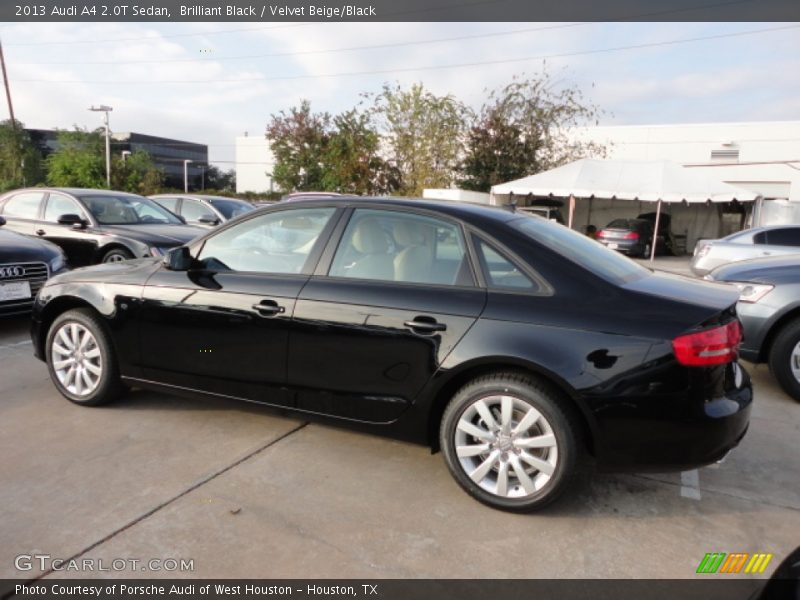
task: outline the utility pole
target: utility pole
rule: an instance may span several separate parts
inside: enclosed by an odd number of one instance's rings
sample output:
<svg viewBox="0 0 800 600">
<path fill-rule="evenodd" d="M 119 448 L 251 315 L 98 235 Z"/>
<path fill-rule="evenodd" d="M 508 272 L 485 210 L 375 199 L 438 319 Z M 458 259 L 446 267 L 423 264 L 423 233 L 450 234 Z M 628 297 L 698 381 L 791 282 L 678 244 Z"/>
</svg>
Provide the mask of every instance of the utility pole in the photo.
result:
<svg viewBox="0 0 800 600">
<path fill-rule="evenodd" d="M 2 68 L 3 79 L 4 83 L 8 107 L 13 129 L 15 134 L 17 133 L 17 126 L 13 108 L 10 90 L 2 47 L 2 43 L 0 41 L 0 64 Z"/>
<path fill-rule="evenodd" d="M 97 107 L 93 106 L 89 108 L 90 111 L 97 112 L 104 112 L 105 114 L 104 120 L 105 132 L 105 151 L 106 165 L 107 185 L 108 189 L 111 189 L 111 166 L 110 141 L 109 112 L 113 111 L 112 107 L 104 105 L 101 105 Z"/>
</svg>

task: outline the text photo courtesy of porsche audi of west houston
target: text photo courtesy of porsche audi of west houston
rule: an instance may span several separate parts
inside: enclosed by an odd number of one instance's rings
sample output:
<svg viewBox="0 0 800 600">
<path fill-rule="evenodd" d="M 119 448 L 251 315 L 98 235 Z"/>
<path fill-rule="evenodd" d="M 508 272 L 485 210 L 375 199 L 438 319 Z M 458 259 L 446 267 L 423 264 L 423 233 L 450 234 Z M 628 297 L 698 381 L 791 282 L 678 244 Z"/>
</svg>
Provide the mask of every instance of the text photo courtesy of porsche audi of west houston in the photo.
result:
<svg viewBox="0 0 800 600">
<path fill-rule="evenodd" d="M 800 587 L 800 77 L 800 4 L 790 0 L 536 1 L 518 0 L 229 1 L 17 0 L 0 3 L 0 458 L 0 598 L 483 598 L 487 597 L 797 599 Z"/>
</svg>

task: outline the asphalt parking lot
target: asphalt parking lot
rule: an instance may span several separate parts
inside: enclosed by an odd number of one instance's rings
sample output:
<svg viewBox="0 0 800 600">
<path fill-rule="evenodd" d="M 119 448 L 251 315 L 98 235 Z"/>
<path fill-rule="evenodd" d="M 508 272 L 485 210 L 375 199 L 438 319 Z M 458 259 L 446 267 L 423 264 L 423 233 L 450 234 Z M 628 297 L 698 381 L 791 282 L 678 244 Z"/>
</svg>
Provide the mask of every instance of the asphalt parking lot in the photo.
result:
<svg viewBox="0 0 800 600">
<path fill-rule="evenodd" d="M 797 451 L 800 407 L 777 387 L 765 366 L 746 365 L 754 380 L 756 399 L 749 434 L 723 464 L 685 473 L 586 476 L 560 503 L 532 516 L 496 512 L 470 499 L 451 479 L 440 455 L 432 455 L 426 448 L 277 416 L 266 408 L 238 403 L 182 399 L 136 390 L 119 403 L 101 408 L 81 408 L 63 400 L 49 381 L 45 365 L 33 358 L 25 318 L 0 320 L 0 478 L 0 578 L 34 578 L 44 574 L 35 562 L 29 572 L 15 569 L 15 556 L 44 553 L 54 558 L 127 559 L 192 559 L 192 572 L 141 571 L 141 566 L 93 576 L 279 578 L 691 578 L 706 552 L 769 552 L 775 555 L 764 577 L 800 542 L 800 455 Z M 61 572 L 58 576 L 81 576 L 87 573 Z"/>
</svg>

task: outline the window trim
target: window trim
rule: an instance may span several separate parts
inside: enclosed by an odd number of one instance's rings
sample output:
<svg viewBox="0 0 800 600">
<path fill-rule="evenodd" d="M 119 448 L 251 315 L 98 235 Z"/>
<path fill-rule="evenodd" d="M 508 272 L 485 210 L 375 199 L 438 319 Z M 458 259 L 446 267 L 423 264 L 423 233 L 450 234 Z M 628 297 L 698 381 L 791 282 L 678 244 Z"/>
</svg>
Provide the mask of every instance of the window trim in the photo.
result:
<svg viewBox="0 0 800 600">
<path fill-rule="evenodd" d="M 474 290 L 481 288 L 474 262 L 476 257 L 472 253 L 468 238 L 468 231 L 462 221 L 435 211 L 404 206 L 371 205 L 363 206 L 349 204 L 344 209 L 343 214 L 336 229 L 331 236 L 313 274 L 314 278 L 363 284 L 368 283 L 420 288 L 421 287 L 440 289 Z M 344 233 L 357 210 L 365 210 L 403 213 L 435 219 L 446 222 L 456 227 L 460 230 L 465 246 L 464 250 L 472 281 L 471 285 L 442 284 L 419 282 L 397 281 L 333 276 L 329 274 L 336 254 L 343 240 Z"/>
<path fill-rule="evenodd" d="M 541 297 L 555 296 L 555 291 L 548 281 L 505 245 L 485 233 L 474 228 L 470 228 L 470 242 L 477 261 L 480 266 L 483 286 L 488 292 L 497 293 Z M 538 289 L 535 290 L 493 287 L 488 276 L 488 269 L 481 258 L 482 254 L 478 246 L 479 241 L 484 243 L 510 262 L 534 283 L 538 285 Z"/>
<path fill-rule="evenodd" d="M 327 247 L 331 233 L 340 220 L 344 209 L 340 206 L 332 204 L 311 206 L 304 203 L 292 206 L 282 206 L 277 210 L 257 211 L 250 211 L 256 213 L 243 220 L 231 220 L 212 230 L 205 236 L 188 246 L 194 261 L 201 262 L 196 258 L 202 252 L 207 242 L 216 236 L 221 234 L 229 229 L 240 226 L 252 219 L 289 211 L 308 210 L 331 208 L 333 212 L 325 226 L 321 231 L 316 242 L 310 251 L 299 273 L 282 273 L 258 271 L 247 271 L 235 270 L 223 271 L 206 268 L 191 268 L 190 272 L 223 273 L 230 273 L 246 275 L 255 275 L 265 277 L 310 277 L 313 273 L 325 248 Z"/>
</svg>

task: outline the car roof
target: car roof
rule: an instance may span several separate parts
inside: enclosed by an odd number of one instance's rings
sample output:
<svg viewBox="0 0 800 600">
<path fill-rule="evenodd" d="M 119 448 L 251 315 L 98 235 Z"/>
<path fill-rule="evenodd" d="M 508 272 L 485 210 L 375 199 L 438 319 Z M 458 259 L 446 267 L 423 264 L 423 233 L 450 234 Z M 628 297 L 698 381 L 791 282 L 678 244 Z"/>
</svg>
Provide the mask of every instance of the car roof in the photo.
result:
<svg viewBox="0 0 800 600">
<path fill-rule="evenodd" d="M 112 195 L 125 196 L 142 197 L 141 195 L 120 191 L 103 189 L 85 188 L 61 187 L 31 187 L 29 188 L 23 188 L 14 190 L 10 190 L 7 194 L 26 192 L 59 192 L 78 197 L 90 195 Z"/>
<path fill-rule="evenodd" d="M 260 208 L 260 210 L 270 210 L 280 206 L 290 207 L 331 205 L 342 206 L 351 206 L 359 208 L 368 208 L 372 206 L 410 208 L 417 208 L 441 213 L 469 221 L 474 220 L 488 219 L 501 222 L 505 222 L 518 218 L 524 218 L 528 216 L 523 212 L 517 212 L 506 206 L 498 206 L 443 200 L 434 200 L 406 197 L 375 197 L 353 196 L 332 196 L 301 199 L 292 202 L 275 204 Z"/>
</svg>

